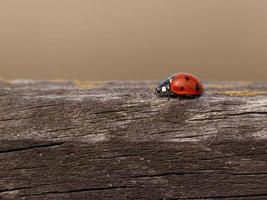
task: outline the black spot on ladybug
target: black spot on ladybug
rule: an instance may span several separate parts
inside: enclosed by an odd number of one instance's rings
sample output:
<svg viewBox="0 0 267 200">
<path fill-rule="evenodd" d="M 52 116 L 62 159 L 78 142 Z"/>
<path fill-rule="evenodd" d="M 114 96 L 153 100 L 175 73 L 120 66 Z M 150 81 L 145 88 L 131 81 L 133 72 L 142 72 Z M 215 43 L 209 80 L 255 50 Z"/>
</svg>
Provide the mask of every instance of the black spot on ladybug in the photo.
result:
<svg viewBox="0 0 267 200">
<path fill-rule="evenodd" d="M 183 85 L 182 87 L 181 85 L 180 90 L 183 91 L 184 89 Z"/>
<path fill-rule="evenodd" d="M 190 79 L 190 78 L 186 76 L 185 78 L 188 82 Z"/>
<path fill-rule="evenodd" d="M 195 86 L 195 90 L 198 91 L 200 90 L 200 88 L 199 84 L 196 84 Z"/>
</svg>

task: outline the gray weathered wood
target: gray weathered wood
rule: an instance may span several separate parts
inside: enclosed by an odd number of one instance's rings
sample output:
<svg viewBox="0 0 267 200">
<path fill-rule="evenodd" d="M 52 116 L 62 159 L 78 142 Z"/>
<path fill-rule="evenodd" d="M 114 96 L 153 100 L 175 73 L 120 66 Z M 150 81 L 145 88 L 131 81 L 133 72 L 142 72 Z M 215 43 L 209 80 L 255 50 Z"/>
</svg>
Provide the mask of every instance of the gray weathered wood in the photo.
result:
<svg viewBox="0 0 267 200">
<path fill-rule="evenodd" d="M 194 99 L 175 99 L 159 98 L 153 94 L 155 81 L 126 82 L 32 81 L 0 81 L 0 198 L 5 199 L 118 199 L 257 199 L 267 199 L 267 83 L 231 82 L 210 82 L 205 84 L 206 91 L 202 97 Z"/>
</svg>

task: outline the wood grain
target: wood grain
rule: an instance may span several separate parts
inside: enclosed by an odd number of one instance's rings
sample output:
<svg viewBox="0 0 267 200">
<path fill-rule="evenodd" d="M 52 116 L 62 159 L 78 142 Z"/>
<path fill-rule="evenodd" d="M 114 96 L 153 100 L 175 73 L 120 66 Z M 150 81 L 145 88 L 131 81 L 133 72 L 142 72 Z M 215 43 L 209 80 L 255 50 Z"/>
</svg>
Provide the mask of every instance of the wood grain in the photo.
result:
<svg viewBox="0 0 267 200">
<path fill-rule="evenodd" d="M 185 199 L 267 199 L 267 83 L 233 82 L 205 82 L 205 94 L 199 98 L 192 99 L 180 98 L 160 98 L 154 95 L 154 81 L 143 81 L 87 82 L 54 80 L 56 81 L 0 81 L 0 199 L 28 199 L 32 200 L 47 199 Z"/>
</svg>

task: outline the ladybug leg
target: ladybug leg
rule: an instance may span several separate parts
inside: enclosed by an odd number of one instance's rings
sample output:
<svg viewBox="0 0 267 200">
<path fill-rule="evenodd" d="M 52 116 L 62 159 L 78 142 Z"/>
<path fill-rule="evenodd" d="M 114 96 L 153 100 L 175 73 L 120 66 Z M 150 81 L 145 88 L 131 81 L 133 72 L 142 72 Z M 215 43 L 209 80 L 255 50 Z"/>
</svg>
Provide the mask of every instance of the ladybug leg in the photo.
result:
<svg viewBox="0 0 267 200">
<path fill-rule="evenodd" d="M 172 98 L 170 97 L 175 97 L 174 93 L 170 91 L 169 90 L 167 94 L 168 101 Z"/>
</svg>

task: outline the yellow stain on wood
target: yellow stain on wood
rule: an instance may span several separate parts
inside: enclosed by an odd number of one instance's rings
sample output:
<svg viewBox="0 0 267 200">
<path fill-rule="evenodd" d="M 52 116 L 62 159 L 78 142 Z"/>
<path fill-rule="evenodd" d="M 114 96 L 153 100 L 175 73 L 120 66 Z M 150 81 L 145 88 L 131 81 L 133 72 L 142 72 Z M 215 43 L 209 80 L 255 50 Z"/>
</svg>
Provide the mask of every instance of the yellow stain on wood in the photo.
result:
<svg viewBox="0 0 267 200">
<path fill-rule="evenodd" d="M 52 79 L 48 81 L 50 82 L 54 83 L 52 82 L 58 83 L 62 83 L 69 82 L 63 79 Z"/>
<path fill-rule="evenodd" d="M 153 90 L 155 90 L 155 85 L 148 85 L 148 89 Z"/>
<path fill-rule="evenodd" d="M 247 86 L 251 84 L 251 82 L 247 81 L 238 81 L 240 82 L 236 82 L 236 84 L 208 84 L 204 86 L 208 88 L 220 89 L 224 89 L 231 88 L 240 87 L 240 86 L 242 87 Z"/>
<path fill-rule="evenodd" d="M 232 85 L 227 85 L 213 84 L 207 84 L 206 87 L 208 88 L 221 89 L 228 88 L 232 88 L 236 86 Z"/>
<path fill-rule="evenodd" d="M 105 82 L 103 81 L 85 81 L 75 80 L 73 81 L 76 88 L 77 87 L 79 89 L 92 89 L 102 85 L 104 85 Z"/>
<path fill-rule="evenodd" d="M 230 96 L 240 96 L 249 97 L 261 95 L 266 95 L 267 93 L 267 91 L 259 90 L 237 90 L 235 91 L 227 91 L 217 92 L 218 94 L 222 94 Z"/>
</svg>

